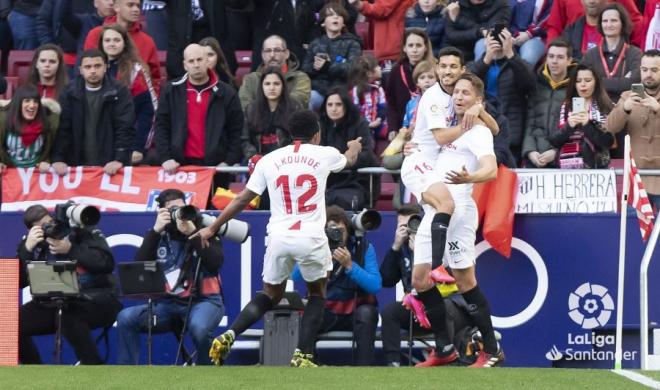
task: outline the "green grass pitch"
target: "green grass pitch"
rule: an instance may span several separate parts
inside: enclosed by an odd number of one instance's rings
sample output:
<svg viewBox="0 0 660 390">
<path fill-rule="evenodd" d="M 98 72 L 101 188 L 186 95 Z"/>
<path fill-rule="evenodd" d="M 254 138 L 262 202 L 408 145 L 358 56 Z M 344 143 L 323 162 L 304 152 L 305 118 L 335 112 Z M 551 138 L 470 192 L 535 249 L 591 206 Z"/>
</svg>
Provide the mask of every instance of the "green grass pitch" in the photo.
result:
<svg viewBox="0 0 660 390">
<path fill-rule="evenodd" d="M 294 389 L 307 390 L 426 389 L 478 389 L 482 388 L 509 389 L 638 389 L 642 386 L 606 370 L 498 368 L 491 369 L 437 368 L 424 369 L 375 367 L 371 368 L 343 367 L 325 367 L 305 369 L 282 367 L 237 366 L 218 367 L 182 367 L 160 366 L 149 367 L 103 366 L 90 367 L 52 366 L 20 366 L 16 367 L 0 367 L 0 388 L 5 390 L 24 389 L 140 389 L 144 390 L 161 389 Z"/>
</svg>

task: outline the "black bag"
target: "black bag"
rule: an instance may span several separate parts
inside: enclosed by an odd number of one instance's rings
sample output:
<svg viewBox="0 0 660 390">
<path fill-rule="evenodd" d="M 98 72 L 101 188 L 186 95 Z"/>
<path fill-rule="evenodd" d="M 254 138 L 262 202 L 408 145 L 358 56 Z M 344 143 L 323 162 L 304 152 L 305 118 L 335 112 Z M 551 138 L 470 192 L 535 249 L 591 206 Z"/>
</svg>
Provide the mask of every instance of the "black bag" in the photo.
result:
<svg viewBox="0 0 660 390">
<path fill-rule="evenodd" d="M 280 366 L 288 366 L 290 362 L 297 344 L 300 324 L 301 315 L 299 311 L 295 310 L 278 309 L 266 312 L 264 319 L 264 333 L 261 341 L 260 356 L 260 361 L 263 365 Z"/>
</svg>

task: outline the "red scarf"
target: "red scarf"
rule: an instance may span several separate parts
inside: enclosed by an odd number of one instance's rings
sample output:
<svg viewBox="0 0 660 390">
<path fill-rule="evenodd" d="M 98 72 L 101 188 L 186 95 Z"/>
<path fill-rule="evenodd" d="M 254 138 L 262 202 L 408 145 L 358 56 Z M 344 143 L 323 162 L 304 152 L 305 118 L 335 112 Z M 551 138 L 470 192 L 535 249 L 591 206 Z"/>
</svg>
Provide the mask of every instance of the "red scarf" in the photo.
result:
<svg viewBox="0 0 660 390">
<path fill-rule="evenodd" d="M 29 147 L 33 143 L 34 143 L 39 136 L 42 132 L 43 126 L 41 122 L 34 121 L 23 126 L 21 134 L 21 138 L 22 142 L 25 147 Z"/>
</svg>

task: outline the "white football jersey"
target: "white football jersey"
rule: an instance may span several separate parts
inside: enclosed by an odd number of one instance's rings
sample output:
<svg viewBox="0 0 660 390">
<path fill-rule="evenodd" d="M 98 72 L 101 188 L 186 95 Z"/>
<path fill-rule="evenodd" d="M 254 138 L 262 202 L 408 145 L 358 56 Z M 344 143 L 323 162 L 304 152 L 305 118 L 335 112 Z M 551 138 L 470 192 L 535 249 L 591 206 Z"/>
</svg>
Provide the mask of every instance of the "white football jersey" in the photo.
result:
<svg viewBox="0 0 660 390">
<path fill-rule="evenodd" d="M 325 196 L 327 177 L 333 172 L 339 172 L 345 168 L 347 161 L 344 155 L 333 147 L 297 143 L 272 151 L 259 160 L 245 187 L 251 191 L 261 195 L 267 188 L 270 200 L 270 210 L 271 214 L 267 229 L 268 235 L 274 232 L 283 233 L 299 234 L 311 237 L 324 237 L 326 220 Z"/>
<path fill-rule="evenodd" d="M 453 142 L 446 145 L 442 146 L 436 162 L 436 172 L 444 179 L 447 172 L 452 170 L 457 171 L 461 171 L 464 165 L 469 173 L 477 170 L 479 166 L 479 159 L 484 156 L 495 155 L 493 145 L 493 136 L 491 132 L 487 127 L 480 125 L 476 125 Z M 447 186 L 456 204 L 460 204 L 472 201 L 472 183 L 464 184 L 448 184 Z"/>
<path fill-rule="evenodd" d="M 453 104 L 451 99 L 451 95 L 447 94 L 441 87 L 439 83 L 434 83 L 422 96 L 418 105 L 416 122 L 413 135 L 411 141 L 417 144 L 420 152 L 425 154 L 434 159 L 436 158 L 440 150 L 440 146 L 435 139 L 431 130 L 439 128 L 447 128 L 451 122 L 453 117 Z"/>
</svg>

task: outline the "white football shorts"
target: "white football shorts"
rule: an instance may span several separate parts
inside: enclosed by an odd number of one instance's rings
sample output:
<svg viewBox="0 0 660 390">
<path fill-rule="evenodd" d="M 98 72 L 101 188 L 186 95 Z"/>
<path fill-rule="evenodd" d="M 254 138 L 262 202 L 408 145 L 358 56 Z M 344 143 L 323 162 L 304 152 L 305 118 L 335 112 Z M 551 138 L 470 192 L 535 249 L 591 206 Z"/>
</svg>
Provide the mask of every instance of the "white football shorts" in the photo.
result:
<svg viewBox="0 0 660 390">
<path fill-rule="evenodd" d="M 272 234 L 266 237 L 266 249 L 262 276 L 265 283 L 272 284 L 280 284 L 289 278 L 293 270 L 295 261 L 297 262 L 304 280 L 310 282 L 327 277 L 327 272 L 332 270 L 332 257 L 328 244 L 327 237 L 310 237 Z"/>
</svg>

